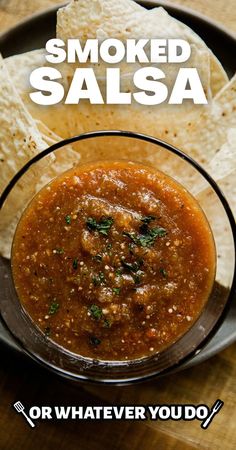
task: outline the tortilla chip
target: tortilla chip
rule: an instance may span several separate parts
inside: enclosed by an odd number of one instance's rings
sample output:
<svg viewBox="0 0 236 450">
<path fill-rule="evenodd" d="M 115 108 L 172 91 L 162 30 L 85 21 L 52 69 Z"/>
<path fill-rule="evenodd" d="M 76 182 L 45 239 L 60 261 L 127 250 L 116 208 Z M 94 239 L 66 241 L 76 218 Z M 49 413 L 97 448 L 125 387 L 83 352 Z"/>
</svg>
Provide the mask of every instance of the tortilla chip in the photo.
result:
<svg viewBox="0 0 236 450">
<path fill-rule="evenodd" d="M 1 169 L 0 192 L 2 192 L 14 175 L 26 162 L 47 146 L 46 142 L 42 138 L 40 133 L 34 121 L 28 112 L 20 98 L 11 80 L 4 62 L 0 57 L 0 84 L 1 88 L 0 105 L 1 132 L 0 147 L 0 161 Z M 1 212 L 1 216 L 0 229 L 3 234 L 0 243 L 0 251 L 4 256 L 9 254 L 9 230 L 13 230 L 17 220 L 16 216 L 18 208 L 22 209 L 28 196 L 33 193 L 35 184 L 34 179 L 35 173 L 33 170 L 26 178 L 24 187 L 20 182 L 15 189 L 14 198 L 10 197 L 8 202 L 4 206 Z M 45 162 L 39 166 L 40 167 L 45 166 Z"/>
<path fill-rule="evenodd" d="M 218 184 L 228 201 L 230 207 L 236 219 L 236 182 L 235 184 L 236 176 L 236 169 L 229 174 L 223 178 L 219 180 Z"/>
<path fill-rule="evenodd" d="M 0 149 L 0 163 L 1 167 L 0 194 L 14 175 L 27 161 L 42 150 L 48 146 L 43 140 L 39 131 L 35 123 L 20 98 L 11 80 L 3 59 L 0 56 L 0 84 L 1 88 L 0 105 L 1 132 Z"/>
<path fill-rule="evenodd" d="M 69 146 L 65 147 L 58 150 L 54 153 L 52 158 L 47 159 L 47 164 L 45 168 L 44 160 L 31 167 L 29 170 L 15 186 L 9 195 L 1 211 L 0 230 L 1 235 L 0 244 L 0 254 L 6 258 L 10 258 L 12 242 L 16 227 L 23 212 L 27 205 L 39 190 L 57 176 L 63 172 L 69 169 L 74 165 L 78 164 L 80 160 L 80 154 L 76 152 Z M 39 122 L 37 124 L 39 129 L 44 130 L 42 135 L 45 142 L 50 146 L 61 140 L 61 138 L 55 136 L 46 126 Z"/>
<path fill-rule="evenodd" d="M 187 144 L 186 146 L 187 152 L 194 152 L 194 147 L 198 145 L 198 152 L 197 159 L 204 164 L 212 159 L 227 140 L 228 129 L 236 128 L 236 74 L 231 80 L 216 96 L 210 105 L 208 105 L 195 121 L 191 123 L 189 130 L 190 140 L 187 133 L 186 138 Z"/>
<path fill-rule="evenodd" d="M 226 85 L 229 80 L 227 74 L 222 65 L 215 55 L 211 52 L 210 60 L 210 64 L 211 84 L 211 88 L 213 97 Z"/>
<path fill-rule="evenodd" d="M 236 128 L 230 128 L 227 132 L 227 141 L 223 145 L 219 151 L 210 162 L 208 165 L 208 170 L 212 175 L 215 179 L 220 180 L 224 178 L 232 172 L 236 170 Z"/>
<path fill-rule="evenodd" d="M 203 207 L 204 210 L 207 211 L 207 215 L 211 228 L 213 231 L 218 251 L 217 258 L 217 280 L 222 285 L 226 287 L 231 286 L 232 280 L 232 274 L 231 265 L 235 258 L 235 251 L 233 237 L 231 233 L 230 226 L 227 221 L 223 221 L 222 217 L 224 216 L 223 211 L 223 205 L 220 209 L 216 204 L 216 199 L 213 193 L 212 189 L 208 188 L 196 196 L 197 199 Z M 236 169 L 230 173 L 230 174 L 218 181 L 219 186 L 228 200 L 230 207 L 236 218 L 236 183 L 235 185 Z M 226 264 L 225 255 L 227 255 L 228 264 Z"/>
<path fill-rule="evenodd" d="M 153 107 L 134 104 L 130 105 L 91 105 L 84 102 L 78 105 L 67 105 L 61 104 L 50 107 L 35 105 L 29 98 L 29 87 L 25 87 L 16 82 L 21 96 L 25 101 L 30 112 L 34 118 L 42 121 L 56 134 L 66 138 L 86 131 L 100 129 L 126 129 L 141 132 L 159 137 L 181 148 L 202 163 L 206 163 L 213 158 L 219 147 L 225 142 L 227 131 L 222 129 L 222 124 L 218 127 L 222 136 L 219 142 L 214 137 L 212 118 L 215 114 L 218 100 L 211 102 L 207 105 L 194 105 L 190 102 L 184 102 L 184 105 L 160 105 Z M 163 8 L 155 8 L 149 11 L 134 2 L 123 0 L 119 3 L 112 0 L 98 0 L 88 3 L 82 0 L 78 2 L 73 2 L 58 11 L 57 34 L 63 39 L 78 37 L 84 40 L 89 37 L 106 37 L 110 35 L 121 38 L 146 36 L 151 37 L 163 36 L 167 32 L 172 37 L 185 37 L 196 51 L 193 55 L 196 59 L 193 64 L 202 70 L 201 76 L 204 80 L 204 88 L 208 91 L 211 84 L 210 73 L 210 64 L 214 69 L 214 80 L 218 77 L 218 87 L 222 84 L 219 80 L 226 80 L 225 76 L 220 77 L 221 70 L 215 70 L 218 66 L 215 58 L 200 38 L 189 28 L 169 16 Z M 42 58 L 43 50 L 17 56 L 17 64 L 22 67 L 22 78 L 29 79 L 29 69 L 33 68 L 33 59 L 37 67 L 38 59 Z M 85 148 L 83 155 L 84 161 L 92 159 L 96 151 L 96 157 L 100 156 L 100 150 L 91 144 L 91 149 Z M 131 83 L 132 75 L 126 73 L 122 80 L 123 85 L 132 91 Z M 173 82 L 176 73 L 169 71 L 169 83 Z M 71 65 L 65 63 L 63 70 L 71 73 Z M 118 146 L 113 146 L 114 153 L 120 150 Z M 17 78 L 18 74 L 12 70 L 12 75 Z M 13 67 L 12 57 L 9 65 Z"/>
<path fill-rule="evenodd" d="M 44 49 L 38 49 L 32 51 L 20 54 L 15 55 L 4 59 L 8 72 L 13 83 L 15 88 L 20 96 L 23 102 L 25 101 L 28 96 L 28 93 L 32 91 L 32 88 L 30 84 L 29 79 L 31 72 L 36 68 L 44 66 L 46 62 L 45 58 L 46 50 Z"/>
<path fill-rule="evenodd" d="M 13 83 L 3 60 L 1 58 L 0 63 L 0 84 L 1 88 L 0 105 L 1 134 L 0 145 L 0 162 L 1 168 L 0 191 L 2 192 L 9 182 L 24 164 L 41 151 L 61 139 L 50 131 L 46 126 L 39 121 L 36 123 L 32 118 L 18 94 Z M 17 223 L 22 212 L 28 202 L 43 185 L 57 175 L 79 161 L 79 154 L 68 148 L 67 152 L 59 150 L 56 156 L 51 155 L 43 159 L 30 169 L 27 173 L 15 186 L 8 198 L 1 211 L 0 229 L 1 233 L 0 248 L 0 252 L 4 257 L 9 257 L 12 239 Z M 56 163 L 49 167 L 47 167 L 52 161 Z"/>
<path fill-rule="evenodd" d="M 47 143 L 43 140 L 39 131 L 35 123 L 20 98 L 11 80 L 4 62 L 0 57 L 0 84 L 1 88 L 0 105 L 1 134 L 0 145 L 0 164 L 1 168 L 0 191 L 2 192 L 13 177 L 26 162 L 42 150 L 47 147 Z M 20 181 L 14 189 L 14 196 L 9 197 L 1 212 L 0 231 L 4 233 L 0 243 L 0 252 L 6 256 L 6 249 L 9 244 L 9 239 L 8 227 L 13 230 L 17 220 L 16 216 L 18 210 L 22 210 L 27 200 L 34 192 L 36 172 L 33 168 L 31 173 L 27 174 L 23 185 Z M 38 165 L 38 170 L 45 168 L 45 166 L 52 157 L 44 161 Z"/>
<path fill-rule="evenodd" d="M 73 1 L 65 7 L 58 10 L 57 17 L 57 36 L 64 40 L 71 38 L 80 38 L 83 42 L 88 38 L 93 38 L 104 39 L 110 37 L 124 40 L 128 38 L 181 38 L 186 40 L 193 45 L 199 50 L 206 50 L 210 56 L 210 67 L 205 66 L 205 71 L 211 73 L 210 88 L 213 96 L 222 87 L 228 79 L 227 75 L 222 66 L 215 56 L 207 47 L 203 40 L 192 30 L 184 24 L 171 17 L 162 7 L 155 8 L 148 10 L 134 2 L 129 0 L 121 0 L 118 2 L 115 0 L 93 0 L 89 3 L 84 0 Z"/>
</svg>

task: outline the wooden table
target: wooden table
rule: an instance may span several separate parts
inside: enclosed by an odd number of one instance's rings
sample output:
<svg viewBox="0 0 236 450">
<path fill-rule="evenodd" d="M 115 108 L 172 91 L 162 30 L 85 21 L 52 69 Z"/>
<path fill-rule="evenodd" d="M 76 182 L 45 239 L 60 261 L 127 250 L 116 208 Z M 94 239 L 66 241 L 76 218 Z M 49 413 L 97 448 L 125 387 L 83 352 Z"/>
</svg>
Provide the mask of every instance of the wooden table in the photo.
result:
<svg viewBox="0 0 236 450">
<path fill-rule="evenodd" d="M 183 450 L 199 448 L 217 450 L 222 448 L 229 450 L 236 448 L 236 382 L 236 343 L 216 356 L 196 367 L 174 375 L 140 385 L 121 387 L 110 387 L 75 385 L 67 383 L 5 349 L 1 347 L 0 388 L 0 450 L 47 450 L 51 449 L 62 450 L 101 450 L 105 449 L 140 450 Z M 153 404 L 188 403 L 197 404 L 202 403 L 213 404 L 218 397 L 226 403 L 209 428 L 205 431 L 201 429 L 198 422 L 158 422 L 154 421 L 138 422 L 81 422 L 75 421 L 61 422 L 41 421 L 35 429 L 31 430 L 21 416 L 14 411 L 11 405 L 15 400 L 22 400 L 26 407 L 34 405 L 63 405 L 128 404 Z M 223 24 L 232 31 L 236 32 L 236 15 L 235 0 L 177 0 L 172 0 L 173 4 L 177 3 L 194 8 Z M 2 31 L 29 15 L 59 2 L 55 0 L 0 0 L 0 30 Z"/>
</svg>

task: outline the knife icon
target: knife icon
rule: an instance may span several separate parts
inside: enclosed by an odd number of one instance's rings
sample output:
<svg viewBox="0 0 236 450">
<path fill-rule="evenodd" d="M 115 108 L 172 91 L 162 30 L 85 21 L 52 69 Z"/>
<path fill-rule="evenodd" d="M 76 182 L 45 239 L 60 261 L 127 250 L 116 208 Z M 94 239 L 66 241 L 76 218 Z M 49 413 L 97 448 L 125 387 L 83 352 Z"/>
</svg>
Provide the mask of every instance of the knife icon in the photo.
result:
<svg viewBox="0 0 236 450">
<path fill-rule="evenodd" d="M 201 424 L 201 428 L 206 429 L 207 429 L 211 422 L 212 422 L 213 418 L 220 410 L 223 407 L 224 403 L 224 402 L 219 399 L 217 399 L 215 403 L 213 405 L 210 411 L 210 413 Z"/>
</svg>

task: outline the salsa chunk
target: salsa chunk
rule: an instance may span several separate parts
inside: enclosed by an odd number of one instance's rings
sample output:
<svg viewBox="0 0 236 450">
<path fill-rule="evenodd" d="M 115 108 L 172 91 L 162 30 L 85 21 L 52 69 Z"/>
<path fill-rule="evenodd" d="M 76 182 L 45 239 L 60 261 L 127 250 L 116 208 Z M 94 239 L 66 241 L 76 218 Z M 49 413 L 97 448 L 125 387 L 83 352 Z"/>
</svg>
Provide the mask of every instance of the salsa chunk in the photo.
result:
<svg viewBox="0 0 236 450">
<path fill-rule="evenodd" d="M 160 351 L 172 344 L 191 327 L 201 312 L 211 292 L 215 274 L 215 248 L 211 230 L 204 214 L 197 202 L 182 186 L 162 172 L 140 164 L 124 161 L 107 161 L 78 166 L 60 175 L 38 193 L 24 212 L 16 230 L 12 251 L 12 263 L 13 277 L 20 302 L 33 321 L 49 339 L 70 351 L 83 356 L 103 360 L 129 360 L 147 356 Z"/>
</svg>

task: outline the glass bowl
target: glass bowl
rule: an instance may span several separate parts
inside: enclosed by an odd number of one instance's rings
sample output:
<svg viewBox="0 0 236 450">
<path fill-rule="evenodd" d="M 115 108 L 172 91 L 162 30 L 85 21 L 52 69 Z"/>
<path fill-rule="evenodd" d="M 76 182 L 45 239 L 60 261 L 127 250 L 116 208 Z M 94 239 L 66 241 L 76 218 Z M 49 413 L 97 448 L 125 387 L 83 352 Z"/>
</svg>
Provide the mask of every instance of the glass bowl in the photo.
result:
<svg viewBox="0 0 236 450">
<path fill-rule="evenodd" d="M 12 212 L 12 205 L 16 205 L 16 191 L 24 185 L 29 186 L 22 200 L 17 197 L 17 212 L 13 213 L 15 222 L 37 191 L 55 177 L 54 166 L 59 175 L 73 165 L 91 161 L 123 159 L 145 164 L 162 171 L 179 182 L 197 199 L 207 218 L 211 227 L 215 242 L 217 259 L 215 281 L 212 291 L 199 317 L 187 332 L 174 343 L 159 353 L 144 358 L 127 361 L 101 361 L 83 357 L 70 352 L 47 338 L 33 322 L 22 307 L 17 295 L 12 277 L 10 261 L 2 257 L 0 261 L 0 270 L 1 284 L 0 297 L 1 319 L 26 353 L 44 366 L 62 376 L 74 380 L 121 384 L 145 380 L 180 368 L 182 364 L 195 356 L 213 336 L 218 329 L 235 294 L 236 279 L 235 268 L 235 252 L 236 226 L 232 212 L 224 196 L 216 183 L 204 169 L 195 161 L 175 147 L 154 137 L 127 131 L 114 130 L 89 132 L 61 141 L 47 148 L 28 162 L 14 177 L 7 186 L 0 199 L 1 214 L 0 219 L 0 227 L 4 230 L 4 221 L 8 215 L 8 208 Z"/>
</svg>

